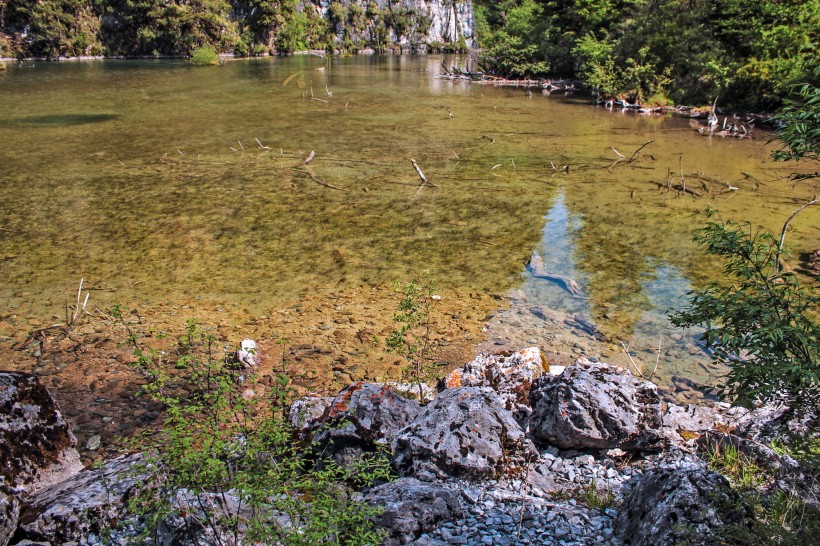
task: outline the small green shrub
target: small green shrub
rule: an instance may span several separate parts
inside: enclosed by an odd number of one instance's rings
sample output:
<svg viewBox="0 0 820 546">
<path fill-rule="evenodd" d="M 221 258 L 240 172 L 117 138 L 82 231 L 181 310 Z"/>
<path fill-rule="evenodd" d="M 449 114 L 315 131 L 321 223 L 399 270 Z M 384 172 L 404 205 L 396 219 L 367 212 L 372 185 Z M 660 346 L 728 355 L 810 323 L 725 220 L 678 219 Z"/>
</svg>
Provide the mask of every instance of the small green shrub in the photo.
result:
<svg viewBox="0 0 820 546">
<path fill-rule="evenodd" d="M 705 454 L 707 462 L 711 469 L 726 476 L 735 488 L 741 491 L 752 491 L 763 483 L 765 476 L 760 468 L 755 464 L 753 460 L 742 453 L 736 446 L 729 444 L 721 445 L 714 443 L 708 447 Z"/>
<path fill-rule="evenodd" d="M 615 506 L 615 494 L 607 487 L 598 487 L 596 480 L 592 479 L 583 490 L 580 495 L 581 500 L 588 506 L 593 509 L 602 510 Z"/>
<path fill-rule="evenodd" d="M 423 383 L 432 378 L 435 368 L 430 359 L 431 341 L 430 310 L 436 288 L 436 282 L 428 270 L 420 281 L 415 279 L 409 283 L 405 284 L 402 290 L 402 297 L 399 303 L 399 312 L 394 315 L 393 320 L 399 325 L 392 330 L 386 341 L 388 349 L 402 356 L 409 362 L 404 371 L 404 379 L 416 385 L 420 401 L 423 401 Z"/>
<path fill-rule="evenodd" d="M 336 544 L 379 544 L 383 538 L 371 522 L 377 510 L 352 497 L 356 488 L 389 478 L 389 468 L 382 457 L 368 457 L 346 468 L 316 456 L 312 445 L 301 442 L 286 420 L 287 407 L 295 394 L 286 375 L 279 373 L 266 395 L 253 390 L 254 378 L 228 355 L 218 355 L 216 338 L 190 320 L 184 334 L 175 339 L 155 340 L 151 343 L 125 325 L 135 360 L 133 366 L 146 379 L 140 393 L 165 406 L 165 418 L 163 430 L 138 437 L 131 443 L 134 449 L 153 454 L 148 463 L 157 473 L 157 486 L 134 498 L 130 509 L 145 518 L 148 534 L 153 534 L 161 522 L 174 513 L 194 514 L 205 529 L 238 539 L 243 534 L 247 543 L 295 545 Z M 211 495 L 215 506 L 202 506 L 202 494 Z M 239 499 L 239 503 L 224 502 L 229 497 Z M 117 309 L 111 315 L 121 316 Z"/>
<path fill-rule="evenodd" d="M 190 62 L 195 65 L 200 66 L 219 65 L 220 63 L 219 57 L 214 47 L 210 45 L 207 45 L 196 48 L 191 55 Z"/>
</svg>

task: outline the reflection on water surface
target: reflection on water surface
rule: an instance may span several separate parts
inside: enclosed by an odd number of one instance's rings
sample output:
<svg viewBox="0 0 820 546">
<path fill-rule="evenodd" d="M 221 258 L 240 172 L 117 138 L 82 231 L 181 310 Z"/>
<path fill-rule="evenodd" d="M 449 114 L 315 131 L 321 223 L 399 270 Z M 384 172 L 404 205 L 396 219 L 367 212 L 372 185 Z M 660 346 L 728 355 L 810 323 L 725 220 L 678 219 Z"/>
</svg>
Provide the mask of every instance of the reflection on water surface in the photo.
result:
<svg viewBox="0 0 820 546">
<path fill-rule="evenodd" d="M 110 291 L 94 294 L 100 305 L 117 302 L 138 305 L 172 300 L 227 305 L 258 312 L 332 286 L 393 283 L 432 269 L 443 288 L 500 293 L 520 287 L 532 302 L 572 312 L 592 320 L 603 333 L 652 354 L 660 335 L 670 333 L 662 312 L 679 304 L 681 294 L 721 275 L 691 243 L 692 231 L 703 223 L 706 206 L 774 231 L 815 189 L 785 182 L 789 168 L 771 163 L 765 139 L 737 141 L 698 136 L 685 119 L 615 113 L 559 97 L 527 96 L 525 89 L 497 88 L 438 80 L 441 57 L 362 57 L 328 60 L 311 57 L 250 60 L 205 69 L 174 61 L 37 64 L 9 68 L 0 78 L 0 164 L 0 265 L 5 281 L 0 289 L 6 315 L 47 316 L 62 308 L 66 292 L 81 276 Z M 555 283 L 530 276 L 525 265 L 532 251 L 539 251 L 551 272 L 576 278 L 589 299 L 572 298 Z M 820 246 L 810 213 L 795 220 L 788 241 L 800 252 Z M 680 182 L 681 173 L 698 196 L 666 190 L 667 181 Z M 615 164 L 616 150 L 626 156 L 651 139 L 634 162 Z M 410 160 L 415 159 L 432 184 L 422 189 Z M 682 353 L 695 358 L 698 348 L 684 339 Z M 678 371 L 696 373 L 688 362 Z"/>
</svg>

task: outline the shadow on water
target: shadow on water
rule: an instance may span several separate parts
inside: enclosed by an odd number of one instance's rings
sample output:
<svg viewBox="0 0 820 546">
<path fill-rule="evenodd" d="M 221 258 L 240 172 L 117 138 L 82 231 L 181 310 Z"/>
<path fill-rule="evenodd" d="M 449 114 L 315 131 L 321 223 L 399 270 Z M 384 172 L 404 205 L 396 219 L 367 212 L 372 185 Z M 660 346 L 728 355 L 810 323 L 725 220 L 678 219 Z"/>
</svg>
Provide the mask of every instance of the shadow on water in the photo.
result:
<svg viewBox="0 0 820 546">
<path fill-rule="evenodd" d="M 29 116 L 0 122 L 0 124 L 8 126 L 12 125 L 21 126 L 52 126 L 56 127 L 82 125 L 107 122 L 119 118 L 119 114 L 98 113 L 100 114 L 56 114 Z"/>
</svg>

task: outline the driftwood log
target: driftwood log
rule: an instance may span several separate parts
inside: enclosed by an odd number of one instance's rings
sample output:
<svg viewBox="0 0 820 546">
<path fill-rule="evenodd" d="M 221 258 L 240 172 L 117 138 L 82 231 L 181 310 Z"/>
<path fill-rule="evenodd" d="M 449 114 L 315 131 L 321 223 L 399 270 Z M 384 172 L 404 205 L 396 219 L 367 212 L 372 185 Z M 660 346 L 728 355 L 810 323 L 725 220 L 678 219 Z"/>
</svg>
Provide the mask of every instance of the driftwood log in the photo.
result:
<svg viewBox="0 0 820 546">
<path fill-rule="evenodd" d="M 542 258 L 536 251 L 531 256 L 529 266 L 532 273 L 535 277 L 542 278 L 554 282 L 562 287 L 574 297 L 587 299 L 583 291 L 577 281 L 569 277 L 553 273 L 547 272 Z"/>
</svg>

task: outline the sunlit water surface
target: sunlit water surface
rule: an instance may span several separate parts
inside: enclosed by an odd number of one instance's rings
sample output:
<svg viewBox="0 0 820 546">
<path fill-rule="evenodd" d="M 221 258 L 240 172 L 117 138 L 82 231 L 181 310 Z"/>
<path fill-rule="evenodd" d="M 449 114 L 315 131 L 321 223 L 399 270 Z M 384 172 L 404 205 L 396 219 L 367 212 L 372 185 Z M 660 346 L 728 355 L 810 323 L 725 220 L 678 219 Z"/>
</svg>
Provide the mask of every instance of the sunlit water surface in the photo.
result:
<svg viewBox="0 0 820 546">
<path fill-rule="evenodd" d="M 193 67 L 181 61 L 117 61 L 9 66 L 0 76 L 0 314 L 53 315 L 79 278 L 109 291 L 94 297 L 107 303 L 206 302 L 261 312 L 326 287 L 404 281 L 429 268 L 443 287 L 500 293 L 520 287 L 532 303 L 581 314 L 603 332 L 651 355 L 660 338 L 672 332 L 663 312 L 681 304 L 681 294 L 720 277 L 719 267 L 692 245 L 692 232 L 704 223 L 706 206 L 718 209 L 724 218 L 746 219 L 756 226 L 778 231 L 787 217 L 817 189 L 784 180 L 793 167 L 772 163 L 767 139 L 738 140 L 699 136 L 686 119 L 609 111 L 574 98 L 440 80 L 441 57 L 359 57 L 329 60 L 305 56 L 223 63 L 220 67 Z M 816 215 L 807 212 L 794 221 L 788 239 L 796 254 L 820 247 Z M 525 265 L 533 251 L 543 256 L 547 271 L 577 279 L 588 299 L 572 297 L 557 284 L 533 276 Z M 665 189 L 667 184 L 681 184 L 681 173 L 695 196 Z M 411 159 L 415 159 L 430 183 L 422 189 Z M 633 162 L 619 162 L 616 150 L 627 157 L 649 140 Z M 684 372 L 703 377 L 711 368 L 687 366 Z M 697 353 L 695 344 L 683 345 L 687 352 Z"/>
</svg>

